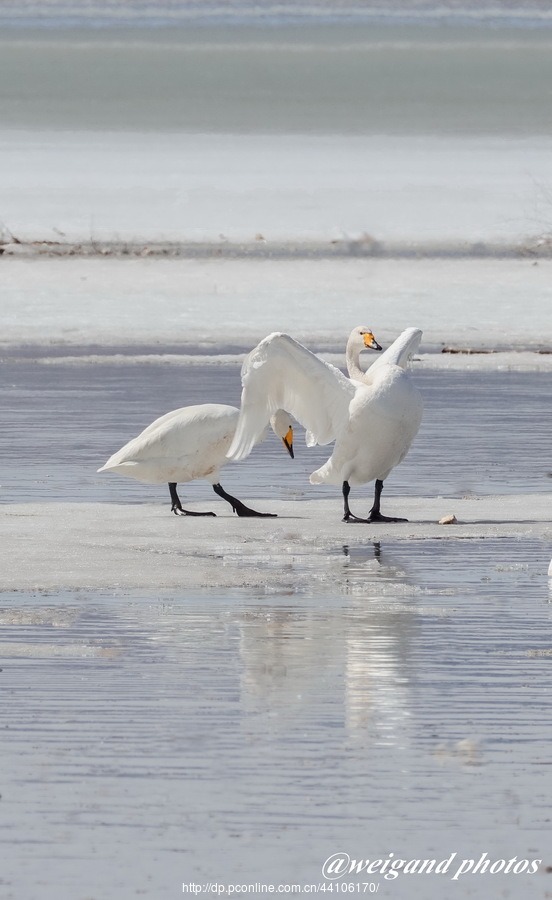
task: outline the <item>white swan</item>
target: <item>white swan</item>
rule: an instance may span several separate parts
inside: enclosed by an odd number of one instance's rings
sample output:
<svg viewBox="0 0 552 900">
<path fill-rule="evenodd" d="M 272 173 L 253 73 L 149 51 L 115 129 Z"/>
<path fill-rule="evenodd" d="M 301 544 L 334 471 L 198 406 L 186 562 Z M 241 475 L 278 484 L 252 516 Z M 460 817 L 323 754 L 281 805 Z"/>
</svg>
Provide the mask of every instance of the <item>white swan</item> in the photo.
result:
<svg viewBox="0 0 552 900">
<path fill-rule="evenodd" d="M 365 373 L 359 367 L 359 351 L 376 343 L 370 331 L 359 327 L 352 332 L 347 345 L 347 362 L 350 378 L 315 355 L 288 335 L 279 333 L 270 334 L 249 354 L 242 368 L 242 402 L 237 430 L 228 454 L 232 459 L 241 459 L 249 453 L 274 409 L 284 406 L 307 430 L 307 445 L 326 444 L 335 440 L 334 450 L 327 462 L 310 476 L 311 483 L 341 484 L 344 498 L 344 521 L 370 522 L 379 521 L 407 521 L 403 519 L 384 517 L 380 511 L 380 499 L 384 481 L 392 469 L 403 460 L 419 428 L 423 408 L 420 394 L 406 370 L 410 358 L 419 345 L 423 333 L 417 328 L 406 329 Z M 351 514 L 348 501 L 351 486 L 375 480 L 374 504 L 365 520 Z"/>
<path fill-rule="evenodd" d="M 97 472 L 111 471 L 149 483 L 168 483 L 172 505 L 171 510 L 177 515 L 216 515 L 210 512 L 193 512 L 183 509 L 176 489 L 178 482 L 187 482 L 204 477 L 211 483 L 215 492 L 230 503 L 238 516 L 275 516 L 270 513 L 260 513 L 247 507 L 239 500 L 226 493 L 219 481 L 221 467 L 228 462 L 226 454 L 234 435 L 240 411 L 233 406 L 218 404 L 202 404 L 177 409 L 157 419 L 136 437 L 127 443 L 106 462 Z M 282 439 L 289 454 L 293 457 L 293 433 L 289 415 L 282 410 L 276 410 L 269 420 L 276 435 Z M 255 443 L 262 441 L 266 436 L 267 428 L 260 431 Z"/>
</svg>

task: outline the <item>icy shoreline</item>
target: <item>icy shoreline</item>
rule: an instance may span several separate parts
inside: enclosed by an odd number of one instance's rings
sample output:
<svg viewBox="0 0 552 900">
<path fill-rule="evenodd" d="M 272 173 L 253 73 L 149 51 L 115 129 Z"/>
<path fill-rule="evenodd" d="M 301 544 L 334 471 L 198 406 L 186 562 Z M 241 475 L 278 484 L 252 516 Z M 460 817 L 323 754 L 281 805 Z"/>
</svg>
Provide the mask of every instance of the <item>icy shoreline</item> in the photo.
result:
<svg viewBox="0 0 552 900">
<path fill-rule="evenodd" d="M 505 241 L 463 239 L 437 240 L 379 240 L 366 233 L 330 239 L 267 240 L 260 232 L 254 240 L 238 239 L 230 240 L 222 236 L 217 240 L 194 241 L 133 239 L 120 240 L 94 239 L 73 241 L 45 239 L 18 239 L 5 230 L 0 239 L 0 256 L 31 258 L 41 257 L 56 258 L 62 257 L 103 258 L 150 257 L 154 259 L 195 259 L 266 260 L 279 261 L 366 258 L 408 260 L 482 260 L 535 260 L 552 258 L 552 238 L 549 233 L 529 235 L 524 239 Z"/>
<path fill-rule="evenodd" d="M 385 513 L 409 517 L 409 523 L 365 525 L 342 523 L 340 498 L 335 499 L 308 501 L 258 501 L 263 511 L 277 512 L 278 519 L 237 519 L 216 499 L 189 504 L 191 509 L 216 511 L 217 517 L 185 519 L 171 516 L 167 505 L 78 503 L 4 504 L 0 510 L 0 534 L 4 550 L 0 586 L 1 591 L 83 589 L 146 589 L 177 588 L 191 590 L 207 587 L 254 587 L 269 591 L 287 590 L 300 591 L 315 584 L 330 587 L 343 580 L 343 551 L 348 545 L 361 546 L 373 555 L 373 545 L 382 540 L 419 541 L 422 553 L 424 539 L 483 541 L 488 538 L 515 538 L 520 540 L 519 562 L 523 556 L 523 540 L 528 538 L 552 541 L 550 498 L 548 494 L 447 499 L 386 497 Z M 459 524 L 439 525 L 439 518 L 454 513 Z M 542 560 L 542 575 L 547 573 L 549 556 Z"/>
</svg>

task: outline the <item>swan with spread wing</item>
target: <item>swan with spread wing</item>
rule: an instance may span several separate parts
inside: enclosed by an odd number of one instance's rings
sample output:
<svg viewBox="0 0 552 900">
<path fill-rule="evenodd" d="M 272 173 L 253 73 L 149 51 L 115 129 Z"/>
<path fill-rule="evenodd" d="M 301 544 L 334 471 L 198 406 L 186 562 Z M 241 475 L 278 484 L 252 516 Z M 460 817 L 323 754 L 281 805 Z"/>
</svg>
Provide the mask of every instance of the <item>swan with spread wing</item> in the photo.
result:
<svg viewBox="0 0 552 900">
<path fill-rule="evenodd" d="M 345 522 L 398 522 L 407 520 L 381 515 L 380 500 L 384 482 L 393 468 L 403 460 L 420 427 L 423 406 L 421 396 L 407 370 L 408 362 L 420 343 L 422 332 L 416 328 L 407 328 L 384 353 L 364 373 L 359 364 L 360 352 L 366 348 L 380 349 L 370 329 L 357 326 L 350 335 L 346 351 L 348 378 L 338 369 L 322 360 L 287 334 L 273 333 L 261 341 L 248 356 L 242 368 L 242 396 L 240 414 L 235 435 L 228 452 L 230 459 L 241 459 L 249 454 L 273 411 L 283 407 L 307 429 L 307 446 L 336 442 L 328 461 L 310 476 L 311 484 L 322 483 L 342 486 Z M 350 488 L 375 479 L 374 503 L 366 519 L 352 515 L 349 505 Z"/>
</svg>

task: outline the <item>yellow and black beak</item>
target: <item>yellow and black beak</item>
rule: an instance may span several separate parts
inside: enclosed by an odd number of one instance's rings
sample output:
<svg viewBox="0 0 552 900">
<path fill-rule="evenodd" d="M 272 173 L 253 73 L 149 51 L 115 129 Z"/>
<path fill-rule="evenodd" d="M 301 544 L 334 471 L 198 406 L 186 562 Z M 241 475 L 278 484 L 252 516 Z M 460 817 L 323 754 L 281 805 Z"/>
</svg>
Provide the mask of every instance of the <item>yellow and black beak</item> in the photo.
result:
<svg viewBox="0 0 552 900">
<path fill-rule="evenodd" d="M 282 440 L 291 458 L 294 458 L 293 443 L 293 429 L 291 425 L 286 435 Z"/>
<path fill-rule="evenodd" d="M 383 349 L 376 340 L 372 332 L 364 332 L 363 336 L 365 348 L 380 351 Z"/>
</svg>

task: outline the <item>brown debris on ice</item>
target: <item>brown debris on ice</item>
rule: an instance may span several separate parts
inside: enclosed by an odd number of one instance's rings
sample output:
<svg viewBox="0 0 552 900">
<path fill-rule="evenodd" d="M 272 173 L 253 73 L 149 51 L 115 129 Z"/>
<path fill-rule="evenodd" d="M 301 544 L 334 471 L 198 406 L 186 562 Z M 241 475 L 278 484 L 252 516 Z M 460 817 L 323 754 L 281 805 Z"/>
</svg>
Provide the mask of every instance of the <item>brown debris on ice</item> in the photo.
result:
<svg viewBox="0 0 552 900">
<path fill-rule="evenodd" d="M 450 514 L 445 516 L 440 519 L 438 524 L 442 525 L 446 525 L 457 524 L 457 519 L 455 515 L 454 514 Z"/>
</svg>

